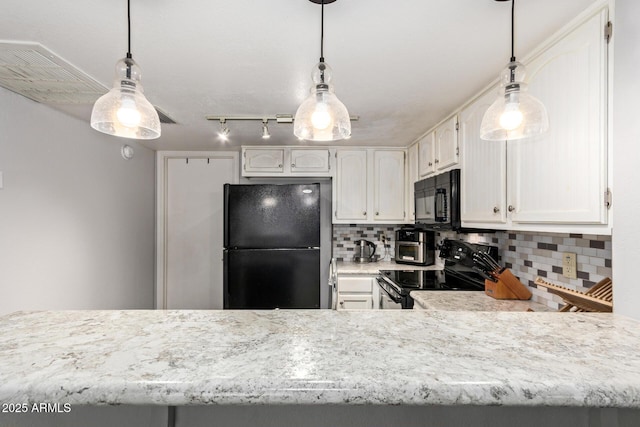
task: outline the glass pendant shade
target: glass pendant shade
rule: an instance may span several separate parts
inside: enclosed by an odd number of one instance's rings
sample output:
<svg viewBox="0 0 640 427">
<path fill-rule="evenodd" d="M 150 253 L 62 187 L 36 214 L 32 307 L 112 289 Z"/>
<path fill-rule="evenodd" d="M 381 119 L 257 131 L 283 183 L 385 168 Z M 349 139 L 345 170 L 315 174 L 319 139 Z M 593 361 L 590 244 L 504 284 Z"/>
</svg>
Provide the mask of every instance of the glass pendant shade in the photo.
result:
<svg viewBox="0 0 640 427">
<path fill-rule="evenodd" d="M 116 65 L 116 77 L 113 88 L 109 92 L 98 99 L 94 105 L 91 117 L 91 127 L 96 130 L 111 135 L 135 139 L 157 139 L 161 134 L 160 120 L 156 110 L 143 94 L 140 69 L 135 61 L 131 57 L 120 59 Z"/>
<path fill-rule="evenodd" d="M 294 135 L 303 140 L 320 141 L 333 141 L 348 138 L 351 134 L 351 123 L 348 111 L 343 103 L 336 97 L 331 80 L 332 76 L 330 67 L 325 62 L 319 62 L 314 68 L 312 74 L 313 85 L 310 90 L 311 94 L 299 107 L 294 118 Z"/>
<path fill-rule="evenodd" d="M 527 85 L 524 81 L 526 70 L 520 62 L 510 62 L 501 75 L 501 83 L 497 98 L 488 109 L 483 117 L 480 130 L 481 139 L 499 141 L 520 139 L 539 135 L 547 131 L 549 126 L 548 114 L 543 104 L 527 92 Z"/>
</svg>

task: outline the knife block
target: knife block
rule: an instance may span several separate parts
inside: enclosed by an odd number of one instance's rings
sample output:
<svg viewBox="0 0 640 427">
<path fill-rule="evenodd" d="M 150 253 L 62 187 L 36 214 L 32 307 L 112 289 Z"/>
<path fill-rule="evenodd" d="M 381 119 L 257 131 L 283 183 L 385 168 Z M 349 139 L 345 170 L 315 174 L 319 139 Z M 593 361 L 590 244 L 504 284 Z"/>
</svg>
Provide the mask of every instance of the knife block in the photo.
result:
<svg viewBox="0 0 640 427">
<path fill-rule="evenodd" d="M 509 269 L 504 269 L 498 276 L 498 281 L 494 282 L 490 280 L 485 280 L 485 294 L 496 299 L 507 299 L 528 300 L 531 298 L 532 294 L 528 288 L 524 285 L 513 275 Z"/>
</svg>

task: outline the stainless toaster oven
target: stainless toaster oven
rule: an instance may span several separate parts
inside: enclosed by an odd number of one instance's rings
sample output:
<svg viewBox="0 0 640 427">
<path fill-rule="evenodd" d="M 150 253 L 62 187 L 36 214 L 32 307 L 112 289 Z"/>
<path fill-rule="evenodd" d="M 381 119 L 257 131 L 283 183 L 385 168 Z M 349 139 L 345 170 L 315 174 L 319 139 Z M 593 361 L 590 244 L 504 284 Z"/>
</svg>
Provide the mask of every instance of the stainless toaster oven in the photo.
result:
<svg viewBox="0 0 640 427">
<path fill-rule="evenodd" d="M 433 265 L 435 261 L 435 232 L 426 230 L 416 229 L 407 229 L 396 230 L 395 249 L 395 259 L 396 263 L 412 264 L 419 265 Z"/>
</svg>

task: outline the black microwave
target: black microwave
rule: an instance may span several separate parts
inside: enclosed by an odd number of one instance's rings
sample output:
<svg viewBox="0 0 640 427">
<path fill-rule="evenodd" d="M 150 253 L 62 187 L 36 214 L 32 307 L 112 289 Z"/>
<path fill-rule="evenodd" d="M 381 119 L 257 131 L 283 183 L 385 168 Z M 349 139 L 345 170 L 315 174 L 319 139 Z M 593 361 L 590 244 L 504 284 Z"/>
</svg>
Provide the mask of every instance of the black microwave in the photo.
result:
<svg viewBox="0 0 640 427">
<path fill-rule="evenodd" d="M 461 228 L 460 205 L 460 169 L 454 169 L 449 171 L 415 182 L 414 186 L 415 202 L 415 222 L 425 229 L 438 230 L 458 230 Z"/>
</svg>

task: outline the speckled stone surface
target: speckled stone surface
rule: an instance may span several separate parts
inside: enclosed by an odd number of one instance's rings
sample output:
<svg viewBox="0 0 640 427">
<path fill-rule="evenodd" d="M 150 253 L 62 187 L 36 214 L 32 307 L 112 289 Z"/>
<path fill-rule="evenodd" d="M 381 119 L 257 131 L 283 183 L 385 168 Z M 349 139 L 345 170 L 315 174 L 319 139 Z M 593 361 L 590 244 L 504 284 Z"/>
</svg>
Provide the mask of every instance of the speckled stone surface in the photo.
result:
<svg viewBox="0 0 640 427">
<path fill-rule="evenodd" d="M 411 291 L 410 296 L 415 300 L 414 309 L 432 310 L 439 311 L 506 311 L 525 312 L 529 309 L 539 312 L 547 312 L 558 311 L 541 304 L 529 300 L 525 301 L 521 300 L 500 300 L 487 296 L 484 292 L 470 291 L 445 291 L 441 292 L 419 291 Z"/>
<path fill-rule="evenodd" d="M 273 311 L 94 311 L 17 313 L 0 317 L 0 402 L 68 402 L 72 404 L 146 404 L 169 405 L 252 404 L 309 404 L 526 405 L 617 407 L 640 407 L 640 322 L 610 314 L 523 313 L 503 312 L 435 312 L 412 310 L 338 312 L 330 310 L 300 311 L 277 310 Z"/>
<path fill-rule="evenodd" d="M 428 266 L 424 266 L 405 264 L 399 264 L 392 261 L 381 261 L 370 263 L 360 263 L 345 261 L 338 261 L 336 265 L 338 274 L 367 274 L 376 275 L 381 270 L 439 270 L 443 267 L 434 265 Z"/>
</svg>

